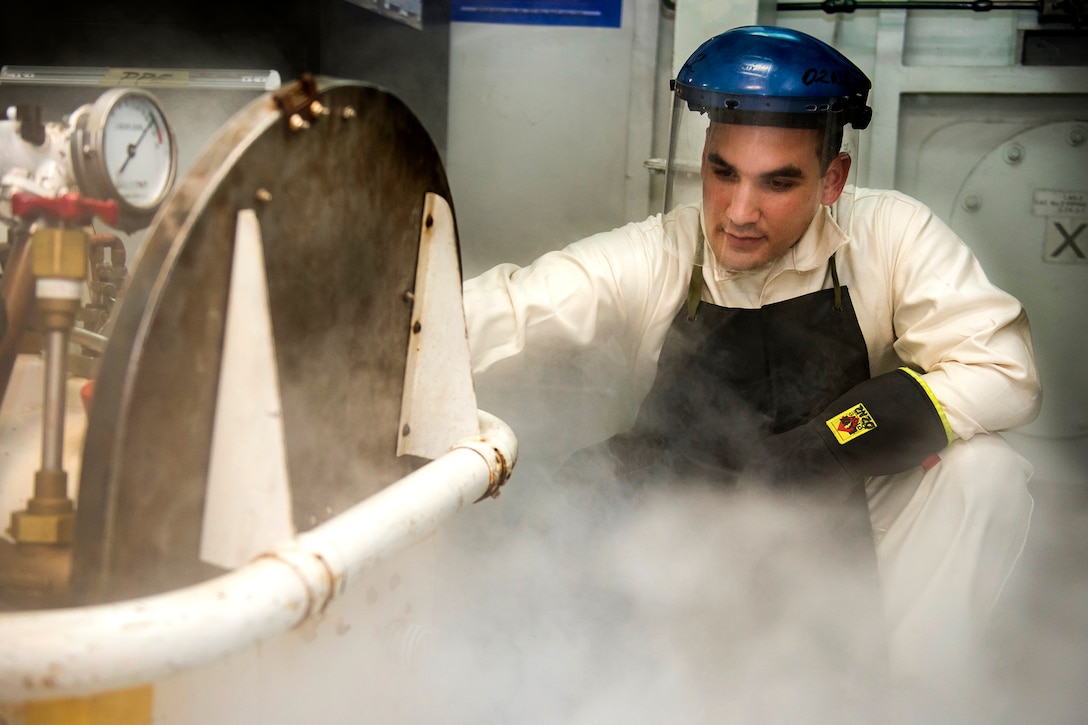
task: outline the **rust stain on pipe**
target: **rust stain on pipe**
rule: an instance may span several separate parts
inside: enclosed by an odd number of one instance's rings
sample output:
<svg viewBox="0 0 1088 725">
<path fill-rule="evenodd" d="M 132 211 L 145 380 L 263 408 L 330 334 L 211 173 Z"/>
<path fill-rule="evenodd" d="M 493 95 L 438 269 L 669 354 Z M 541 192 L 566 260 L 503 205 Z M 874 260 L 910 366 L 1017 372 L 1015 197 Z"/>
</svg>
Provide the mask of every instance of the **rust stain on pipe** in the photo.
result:
<svg viewBox="0 0 1088 725">
<path fill-rule="evenodd" d="M 283 552 L 271 551 L 257 556 L 254 560 L 269 559 L 285 565 L 293 571 L 305 588 L 306 596 L 306 605 L 294 627 L 300 626 L 312 618 L 322 614 L 338 593 L 338 584 L 342 577 L 337 576 L 330 565 L 321 555 L 311 551 L 299 551 Z M 309 578 L 304 570 L 294 559 L 296 554 L 307 558 L 319 564 L 326 581 L 316 583 Z M 317 587 L 325 587 L 326 593 L 322 595 Z"/>
</svg>

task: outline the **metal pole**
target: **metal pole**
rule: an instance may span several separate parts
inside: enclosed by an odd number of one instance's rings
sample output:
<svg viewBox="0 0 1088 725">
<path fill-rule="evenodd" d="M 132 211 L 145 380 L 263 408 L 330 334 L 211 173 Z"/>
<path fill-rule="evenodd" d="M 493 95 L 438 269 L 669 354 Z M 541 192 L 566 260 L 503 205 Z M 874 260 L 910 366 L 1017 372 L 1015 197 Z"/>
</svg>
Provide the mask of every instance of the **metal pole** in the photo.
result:
<svg viewBox="0 0 1088 725">
<path fill-rule="evenodd" d="M 63 471 L 64 430 L 66 406 L 66 361 L 68 334 L 66 330 L 55 329 L 45 332 L 45 361 L 43 401 L 42 458 L 42 470 Z"/>
<path fill-rule="evenodd" d="M 968 10 L 976 12 L 987 12 L 995 10 L 1029 10 L 1042 11 L 1044 4 L 1035 0 L 824 0 L 820 2 L 779 2 L 776 6 L 777 11 L 822 11 L 828 14 L 845 13 L 852 13 L 858 10 L 877 10 L 894 9 L 917 10 Z"/>
</svg>

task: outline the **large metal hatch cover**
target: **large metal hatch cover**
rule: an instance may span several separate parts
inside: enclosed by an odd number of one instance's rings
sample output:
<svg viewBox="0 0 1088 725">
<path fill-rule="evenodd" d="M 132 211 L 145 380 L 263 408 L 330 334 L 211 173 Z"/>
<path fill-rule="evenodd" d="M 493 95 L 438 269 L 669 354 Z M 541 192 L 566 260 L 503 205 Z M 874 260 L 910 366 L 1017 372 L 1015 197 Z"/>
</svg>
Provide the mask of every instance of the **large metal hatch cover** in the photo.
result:
<svg viewBox="0 0 1088 725">
<path fill-rule="evenodd" d="M 292 123 L 271 93 L 253 101 L 222 128 L 155 218 L 116 316 L 102 360 L 90 414 L 79 491 L 72 588 L 81 602 L 113 600 L 161 591 L 201 580 L 222 570 L 199 561 L 199 549 L 238 213 L 251 209 L 260 227 L 282 407 L 282 424 L 295 528 L 305 531 L 405 475 L 422 461 L 396 456 L 398 422 L 412 309 L 411 298 L 426 193 L 451 198 L 437 149 L 416 117 L 394 95 L 364 84 L 318 79 L 310 89 L 319 105 L 306 107 Z"/>
</svg>

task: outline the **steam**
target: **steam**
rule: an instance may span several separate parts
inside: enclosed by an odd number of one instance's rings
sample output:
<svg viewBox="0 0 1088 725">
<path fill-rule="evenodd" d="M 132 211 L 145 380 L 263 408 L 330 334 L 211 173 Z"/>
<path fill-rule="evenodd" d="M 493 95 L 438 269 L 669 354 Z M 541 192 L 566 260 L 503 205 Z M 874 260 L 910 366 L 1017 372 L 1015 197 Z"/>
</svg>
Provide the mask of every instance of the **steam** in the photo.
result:
<svg viewBox="0 0 1088 725">
<path fill-rule="evenodd" d="M 522 453 L 513 477 L 500 498 L 474 505 L 439 533 L 435 602 L 424 645 L 417 651 L 407 689 L 417 701 L 410 723 L 797 723 L 1009 724 L 1078 722 L 1088 703 L 1082 680 L 1088 668 L 1084 603 L 1088 598 L 1088 522 L 1084 497 L 1055 503 L 1055 491 L 1036 488 L 1037 511 L 1027 552 L 1005 591 L 971 670 L 911 683 L 891 681 L 885 662 L 883 621 L 858 603 L 871 602 L 870 573 L 827 535 L 828 514 L 778 499 L 746 495 L 677 480 L 639 488 L 596 476 L 575 483 L 555 476 L 556 467 L 572 452 L 625 427 L 632 403 L 622 395 L 629 383 L 581 360 L 564 366 L 550 358 L 538 369 L 526 362 L 488 376 L 480 390 L 480 406 L 508 422 L 518 434 Z"/>
<path fill-rule="evenodd" d="M 838 556 L 837 545 L 814 531 L 803 511 L 780 502 L 680 484 L 634 490 L 608 483 L 576 488 L 559 483 L 541 471 L 521 476 L 519 496 L 503 496 L 501 505 L 465 518 L 445 547 L 435 635 L 424 659 L 425 691 L 433 694 L 425 718 L 427 722 L 563 723 L 643 722 L 726 723 L 781 722 L 873 722 L 887 694 L 885 672 L 876 664 L 882 651 L 877 619 L 851 615 L 869 595 L 866 574 Z"/>
<path fill-rule="evenodd" d="M 1037 539 L 1004 597 L 980 651 L 976 668 L 956 679 L 910 684 L 890 682 L 881 666 L 880 621 L 859 616 L 858 604 L 870 595 L 865 571 L 853 566 L 813 522 L 812 512 L 776 499 L 746 496 L 675 481 L 639 490 L 608 482 L 579 487 L 556 480 L 544 463 L 520 469 L 501 499 L 477 506 L 442 533 L 435 615 L 410 688 L 422 700 L 413 723 L 927 723 L 1078 723 L 1087 703 L 1082 684 L 1088 661 L 1084 626 L 1088 576 L 1059 532 L 1088 530 L 1084 514 L 1060 524 L 1046 511 L 1036 519 Z M 1088 540 L 1079 533 L 1080 553 Z"/>
<path fill-rule="evenodd" d="M 1036 504 L 1026 552 L 996 608 L 984 651 L 985 669 L 973 683 L 978 711 L 996 711 L 991 723 L 1082 723 L 1088 708 L 1088 690 L 1084 687 L 1088 666 L 1088 523 L 1088 495 L 1081 480 L 1062 484 L 1039 479 L 1030 485 Z M 965 722 L 987 722 L 978 718 Z"/>
</svg>

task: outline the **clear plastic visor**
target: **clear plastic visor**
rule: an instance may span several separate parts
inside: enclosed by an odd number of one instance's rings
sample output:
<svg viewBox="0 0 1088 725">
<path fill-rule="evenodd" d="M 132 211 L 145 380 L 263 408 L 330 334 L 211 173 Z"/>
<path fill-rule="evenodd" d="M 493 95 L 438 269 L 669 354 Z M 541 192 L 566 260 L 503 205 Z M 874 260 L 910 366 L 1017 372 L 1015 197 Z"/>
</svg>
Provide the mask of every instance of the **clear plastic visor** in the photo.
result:
<svg viewBox="0 0 1088 725">
<path fill-rule="evenodd" d="M 664 221 L 668 251 L 695 265 L 714 264 L 725 270 L 754 268 L 774 260 L 800 239 L 814 218 L 828 209 L 834 222 L 848 235 L 858 161 L 858 131 L 847 125 L 839 138 L 837 118 L 832 112 L 795 115 L 691 110 L 686 100 L 674 95 L 664 190 Z"/>
</svg>

